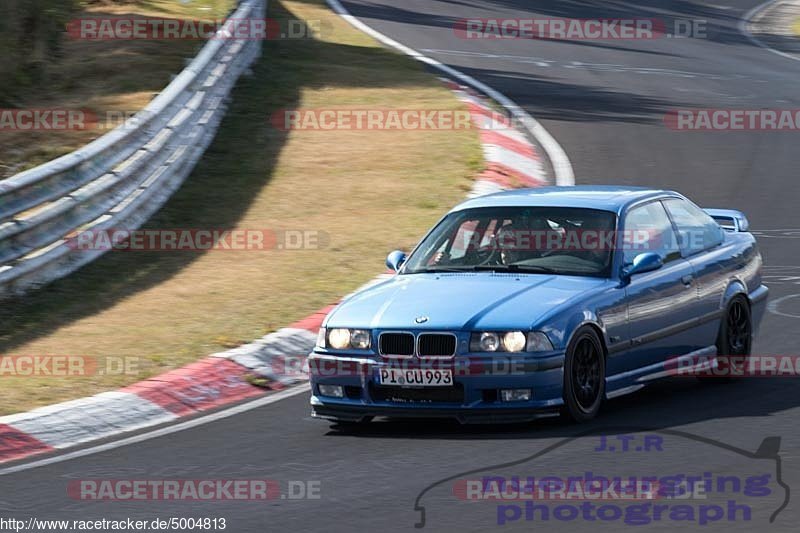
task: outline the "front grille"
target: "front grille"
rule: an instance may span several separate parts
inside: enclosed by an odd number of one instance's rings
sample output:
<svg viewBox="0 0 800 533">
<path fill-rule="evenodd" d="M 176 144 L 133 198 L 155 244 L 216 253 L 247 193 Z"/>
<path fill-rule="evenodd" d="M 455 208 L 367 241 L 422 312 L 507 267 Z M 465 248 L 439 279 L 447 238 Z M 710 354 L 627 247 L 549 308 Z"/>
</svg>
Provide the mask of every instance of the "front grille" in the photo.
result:
<svg viewBox="0 0 800 533">
<path fill-rule="evenodd" d="M 464 392 L 463 385 L 456 383 L 453 387 L 446 387 L 409 388 L 396 386 L 385 386 L 370 384 L 370 395 L 373 401 L 384 401 L 402 403 L 457 403 L 462 404 L 464 401 Z"/>
<path fill-rule="evenodd" d="M 419 355 L 423 357 L 428 356 L 448 357 L 454 355 L 456 350 L 456 337 L 451 334 L 420 334 L 418 342 L 418 347 Z"/>
<path fill-rule="evenodd" d="M 381 355 L 396 356 L 414 356 L 414 345 L 415 341 L 413 335 L 409 333 L 382 333 L 379 338 L 379 347 Z"/>
</svg>

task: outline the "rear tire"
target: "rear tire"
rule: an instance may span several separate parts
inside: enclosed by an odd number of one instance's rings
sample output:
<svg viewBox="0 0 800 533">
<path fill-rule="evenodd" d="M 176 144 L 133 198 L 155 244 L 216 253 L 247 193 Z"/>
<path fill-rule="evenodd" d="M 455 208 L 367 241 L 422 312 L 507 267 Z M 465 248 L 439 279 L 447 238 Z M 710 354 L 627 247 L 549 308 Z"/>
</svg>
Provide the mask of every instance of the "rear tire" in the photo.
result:
<svg viewBox="0 0 800 533">
<path fill-rule="evenodd" d="M 605 364 L 604 351 L 599 337 L 592 327 L 583 327 L 576 332 L 567 349 L 565 358 L 563 394 L 564 404 L 564 415 L 576 422 L 585 422 L 594 418 L 600 410 L 605 394 Z"/>
<path fill-rule="evenodd" d="M 727 356 L 748 358 L 751 354 L 753 333 L 751 312 L 749 302 L 745 296 L 740 294 L 731 299 L 723 316 L 716 344 L 718 356 Z M 697 378 L 704 382 L 730 383 L 735 378 L 730 374 L 744 376 L 747 363 L 737 363 L 728 358 L 718 360 L 718 371 L 721 377 L 707 376 L 701 376 Z"/>
</svg>

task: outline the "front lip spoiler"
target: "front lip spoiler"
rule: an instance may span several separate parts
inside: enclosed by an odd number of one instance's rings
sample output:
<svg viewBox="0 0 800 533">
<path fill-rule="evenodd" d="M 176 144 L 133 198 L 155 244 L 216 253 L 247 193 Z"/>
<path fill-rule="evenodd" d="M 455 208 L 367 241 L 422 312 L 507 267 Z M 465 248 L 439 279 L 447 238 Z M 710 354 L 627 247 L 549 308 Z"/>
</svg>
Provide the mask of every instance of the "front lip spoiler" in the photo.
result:
<svg viewBox="0 0 800 533">
<path fill-rule="evenodd" d="M 400 407 L 351 406 L 313 405 L 311 417 L 330 420 L 336 422 L 362 422 L 372 417 L 407 418 L 423 419 L 432 418 L 445 418 L 454 419 L 463 424 L 503 424 L 528 422 L 543 418 L 559 416 L 560 412 L 559 407 L 533 409 L 529 408 L 494 408 L 490 409 L 428 408 L 422 410 L 414 408 Z"/>
</svg>

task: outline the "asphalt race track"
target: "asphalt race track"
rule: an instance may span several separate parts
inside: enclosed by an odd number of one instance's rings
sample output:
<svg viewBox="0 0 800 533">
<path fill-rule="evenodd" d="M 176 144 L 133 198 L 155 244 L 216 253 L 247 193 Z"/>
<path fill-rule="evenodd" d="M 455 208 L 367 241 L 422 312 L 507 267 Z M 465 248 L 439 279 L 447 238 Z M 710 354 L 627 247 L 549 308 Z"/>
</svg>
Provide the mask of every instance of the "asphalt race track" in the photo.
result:
<svg viewBox="0 0 800 533">
<path fill-rule="evenodd" d="M 342 431 L 310 418 L 307 393 L 188 430 L 99 453 L 0 477 L 0 507 L 5 515 L 77 519 L 111 518 L 226 517 L 229 531 L 389 531 L 413 529 L 422 516 L 414 504 L 420 493 L 428 530 L 480 531 L 499 526 L 497 502 L 462 502 L 455 496 L 457 480 L 469 478 L 468 471 L 486 469 L 489 474 L 556 475 L 577 472 L 680 475 L 715 473 L 741 477 L 768 473 L 781 479 L 766 496 L 737 495 L 736 501 L 752 507 L 751 521 L 720 519 L 702 529 L 797 531 L 800 512 L 800 480 L 800 390 L 796 378 L 746 379 L 727 385 L 701 384 L 692 379 L 678 378 L 608 403 L 598 420 L 578 427 L 553 420 L 511 427 L 460 427 L 454 423 L 375 423 L 360 431 Z M 594 2 L 578 0 L 548 1 L 498 0 L 346 1 L 347 9 L 374 28 L 501 91 L 536 117 L 568 152 L 578 183 L 642 185 L 678 189 L 702 206 L 743 209 L 759 235 L 772 302 L 753 350 L 757 354 L 796 354 L 800 333 L 800 188 L 797 184 L 799 132 L 677 132 L 665 126 L 664 117 L 669 110 L 688 108 L 800 108 L 800 64 L 753 45 L 738 30 L 739 19 L 761 0 L 719 0 L 704 3 L 679 0 Z M 706 19 L 707 37 L 624 41 L 465 40 L 452 30 L 455 22 L 466 17 L 537 17 L 589 18 Z M 198 502 L 176 501 L 98 502 L 70 498 L 66 488 L 70 480 L 92 478 L 143 479 L 256 478 L 319 483 L 320 499 L 278 499 L 268 502 Z M 524 513 L 502 527 L 515 529 L 616 531 L 630 527 L 612 519 L 527 520 Z M 637 445 L 627 451 L 603 452 L 600 438 L 586 431 L 615 435 L 635 432 Z M 647 529 L 701 528 L 697 522 L 662 518 Z M 648 437 L 663 439 L 658 450 L 639 445 Z M 768 437 L 780 437 L 780 464 L 774 458 L 778 440 L 767 440 L 759 455 L 755 453 Z M 558 443 L 559 447 L 539 457 L 530 457 Z"/>
</svg>

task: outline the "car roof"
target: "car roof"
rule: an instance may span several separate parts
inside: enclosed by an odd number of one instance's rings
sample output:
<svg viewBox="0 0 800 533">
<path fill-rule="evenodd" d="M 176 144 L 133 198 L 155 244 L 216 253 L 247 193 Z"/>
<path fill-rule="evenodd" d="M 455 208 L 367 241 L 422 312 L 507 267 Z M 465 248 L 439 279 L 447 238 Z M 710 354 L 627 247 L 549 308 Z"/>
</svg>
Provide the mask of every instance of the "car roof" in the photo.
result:
<svg viewBox="0 0 800 533">
<path fill-rule="evenodd" d="M 450 211 L 454 212 L 473 208 L 490 207 L 565 207 L 588 208 L 622 213 L 628 205 L 647 199 L 668 196 L 682 196 L 672 191 L 639 187 L 613 186 L 585 186 L 556 187 L 558 186 L 520 189 L 515 189 L 487 195 L 471 199 L 463 202 Z"/>
</svg>

